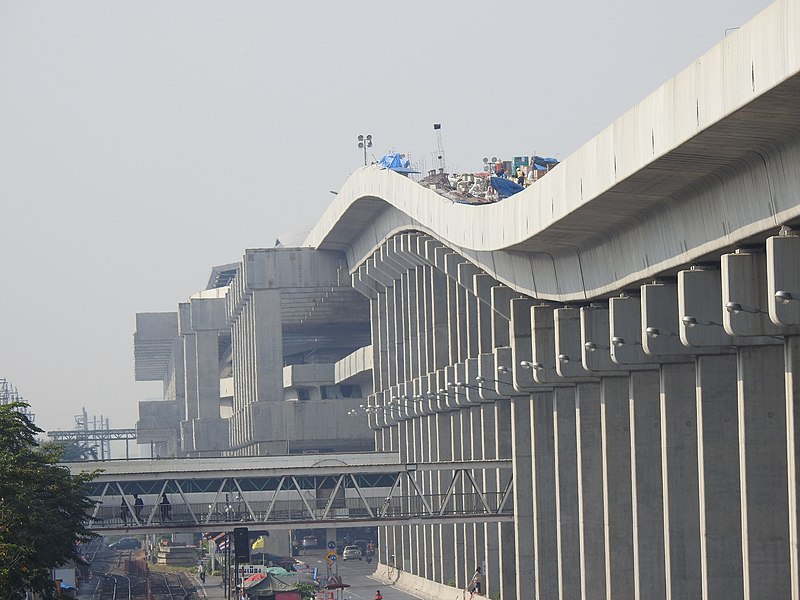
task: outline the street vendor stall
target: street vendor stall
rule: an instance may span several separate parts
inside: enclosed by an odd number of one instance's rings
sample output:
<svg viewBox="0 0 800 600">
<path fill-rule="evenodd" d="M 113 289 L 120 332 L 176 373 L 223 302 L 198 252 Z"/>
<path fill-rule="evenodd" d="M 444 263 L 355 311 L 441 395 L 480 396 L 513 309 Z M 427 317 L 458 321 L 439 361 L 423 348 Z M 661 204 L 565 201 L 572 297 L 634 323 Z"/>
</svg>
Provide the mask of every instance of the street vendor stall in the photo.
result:
<svg viewBox="0 0 800 600">
<path fill-rule="evenodd" d="M 247 598 L 253 600 L 301 600 L 301 593 L 298 588 L 299 580 L 297 574 L 288 573 L 282 574 L 276 574 L 267 572 L 250 578 L 245 582 L 244 593 Z M 248 585 L 247 581 L 251 581 Z"/>
</svg>

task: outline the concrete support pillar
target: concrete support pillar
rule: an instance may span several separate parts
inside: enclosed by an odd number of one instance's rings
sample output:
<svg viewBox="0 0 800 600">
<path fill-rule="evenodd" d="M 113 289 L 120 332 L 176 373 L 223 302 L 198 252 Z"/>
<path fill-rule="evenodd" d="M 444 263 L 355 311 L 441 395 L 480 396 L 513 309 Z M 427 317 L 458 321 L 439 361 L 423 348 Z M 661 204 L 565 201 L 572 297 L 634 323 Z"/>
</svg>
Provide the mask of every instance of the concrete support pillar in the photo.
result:
<svg viewBox="0 0 800 600">
<path fill-rule="evenodd" d="M 781 235 L 768 238 L 766 246 L 767 260 L 767 295 L 770 318 L 773 323 L 791 327 L 784 327 L 785 339 L 784 346 L 787 446 L 789 533 L 791 592 L 791 600 L 800 600 L 800 502 L 798 498 L 800 491 L 800 337 L 796 328 L 800 323 L 800 236 L 790 230 L 783 229 Z"/>
<path fill-rule="evenodd" d="M 698 356 L 696 366 L 696 395 L 697 401 L 700 534 L 700 562 L 702 578 L 702 598 L 709 600 L 724 600 L 743 597 L 742 576 L 743 569 L 742 556 L 741 501 L 739 470 L 736 357 L 732 355 Z"/>
<path fill-rule="evenodd" d="M 531 415 L 532 399 L 528 396 L 513 396 L 511 402 L 513 456 L 515 549 L 516 565 L 515 569 L 516 577 L 515 586 L 517 591 L 523 590 L 526 594 L 536 589 L 534 541 L 534 524 L 533 465 Z"/>
<path fill-rule="evenodd" d="M 598 501 L 604 494 L 601 424 L 601 389 L 599 383 L 579 383 L 576 387 L 576 420 L 579 520 L 581 595 L 581 600 L 606 600 L 605 535 L 604 503 Z"/>
<path fill-rule="evenodd" d="M 604 485 L 603 502 L 606 528 L 605 543 L 605 559 L 607 587 L 607 600 L 634 597 L 632 509 L 631 474 L 631 456 L 628 388 L 629 384 L 626 377 L 604 377 L 601 381 L 601 411 Z"/>
<path fill-rule="evenodd" d="M 419 357 L 419 367 L 418 378 L 423 378 L 434 368 L 432 362 L 433 349 L 432 340 L 432 308 L 430 304 L 430 293 L 429 286 L 430 278 L 429 271 L 430 267 L 420 265 L 414 270 L 415 284 L 417 292 L 418 312 L 417 330 L 418 342 L 417 350 Z"/>
<path fill-rule="evenodd" d="M 413 525 L 412 530 L 413 537 L 412 544 L 412 572 L 416 575 L 422 577 L 426 576 L 425 564 L 427 560 L 424 543 L 425 539 L 424 534 L 424 526 L 418 525 Z M 414 462 L 424 462 L 424 450 L 427 440 L 423 440 L 424 435 L 421 417 L 415 417 L 409 421 L 412 425 L 414 432 L 414 451 L 413 458 Z M 418 473 L 413 476 L 417 477 L 417 482 L 424 494 L 428 491 L 424 479 L 424 474 Z"/>
<path fill-rule="evenodd" d="M 443 368 L 448 364 L 450 351 L 449 319 L 448 287 L 446 275 L 437 269 L 430 269 L 430 291 L 432 308 L 433 330 L 433 369 L 439 369 Z"/>
<path fill-rule="evenodd" d="M 280 290 L 264 290 L 253 290 L 251 300 L 253 304 L 255 321 L 254 350 L 254 361 L 257 401 L 283 401 L 283 353 Z"/>
<path fill-rule="evenodd" d="M 491 305 L 493 310 L 491 311 L 492 325 L 492 344 L 493 348 L 510 346 L 510 336 L 511 302 L 513 291 L 505 286 L 493 286 L 491 292 Z"/>
<path fill-rule="evenodd" d="M 180 426 L 181 436 L 181 447 L 184 452 L 192 452 L 195 448 L 193 433 L 192 421 L 197 418 L 197 376 L 196 353 L 196 338 L 195 333 L 191 326 L 191 320 L 190 303 L 179 303 L 178 310 L 178 330 L 180 337 L 180 342 L 183 346 L 183 350 L 184 402 L 181 408 L 181 422 Z"/>
<path fill-rule="evenodd" d="M 197 394 L 197 374 L 196 335 L 193 333 L 183 335 L 184 344 L 185 378 L 186 399 L 185 406 L 185 414 L 187 426 L 182 428 L 182 444 L 184 451 L 189 452 L 193 451 L 195 447 L 191 422 L 197 418 L 197 409 L 198 405 Z"/>
<path fill-rule="evenodd" d="M 484 549 L 483 553 L 486 566 L 484 577 L 486 591 L 487 595 L 499 595 L 501 586 L 500 584 L 499 523 L 485 523 L 477 525 L 483 529 Z M 482 449 L 481 454 L 484 459 L 497 459 L 496 437 L 497 417 L 494 403 L 485 403 L 480 406 L 482 427 L 481 436 Z M 498 497 L 498 478 L 491 473 L 487 473 L 483 478 L 485 492 L 493 506 L 497 503 L 492 501 Z"/>
<path fill-rule="evenodd" d="M 455 579 L 455 531 L 453 525 L 437 525 L 440 544 L 437 549 L 440 562 L 441 583 L 445 583 Z M 435 416 L 436 420 L 438 437 L 438 461 L 443 462 L 453 460 L 452 443 L 453 434 L 451 413 L 437 413 Z M 437 472 L 439 492 L 443 494 L 450 482 L 447 475 L 441 472 Z"/>
<path fill-rule="evenodd" d="M 197 396 L 198 403 L 196 412 L 199 419 L 220 419 L 219 409 L 220 391 L 218 337 L 218 330 L 202 330 L 196 332 Z"/>
<path fill-rule="evenodd" d="M 409 357 L 407 351 L 408 346 L 406 338 L 407 302 L 404 291 L 405 276 L 395 281 L 395 285 L 391 289 L 394 301 L 393 320 L 392 326 L 395 332 L 395 338 L 394 355 L 397 365 L 396 379 L 391 383 L 396 384 L 407 380 L 409 375 Z"/>
<path fill-rule="evenodd" d="M 800 336 L 786 336 L 784 349 L 785 355 L 785 382 L 786 404 L 787 452 L 789 516 L 790 568 L 792 600 L 800 600 L 800 503 L 798 499 L 800 492 Z"/>
<path fill-rule="evenodd" d="M 700 551 L 700 522 L 698 498 L 696 401 L 695 396 L 695 374 L 693 364 L 676 364 L 661 366 L 662 468 L 664 503 L 667 597 L 675 599 L 701 597 Z"/>
<path fill-rule="evenodd" d="M 474 405 L 469 408 L 471 441 L 471 447 L 470 460 L 480 460 L 484 459 L 483 448 L 483 440 L 485 424 L 483 418 L 484 416 L 481 405 Z M 482 565 L 488 560 L 486 549 L 485 524 L 476 522 L 466 528 L 470 533 L 470 540 L 473 545 L 471 555 L 473 557 L 472 566 L 473 573 L 476 566 Z M 473 470 L 472 475 L 477 485 L 482 489 L 486 489 L 484 473 L 482 470 Z M 493 424 L 489 422 L 488 427 L 493 430 Z M 484 575 L 484 587 L 488 584 Z M 470 489 L 470 493 L 474 493 L 474 490 Z"/>
<path fill-rule="evenodd" d="M 797 575 L 790 572 L 789 525 L 786 518 L 788 514 L 788 481 L 785 377 L 782 348 L 777 346 L 739 348 L 737 365 L 739 385 L 738 390 L 740 430 L 739 441 L 741 472 L 744 571 L 745 598 L 791 598 L 791 579 Z"/>
<path fill-rule="evenodd" d="M 559 585 L 555 469 L 555 457 L 553 433 L 553 391 L 549 391 L 531 393 L 532 402 L 531 413 L 531 430 L 533 457 L 534 499 L 534 525 L 536 598 L 557 598 Z"/>
<path fill-rule="evenodd" d="M 479 350 L 479 331 L 478 308 L 478 300 L 473 291 L 474 287 L 474 276 L 478 273 L 478 269 L 472 263 L 463 263 L 458 265 L 458 280 L 464 291 L 463 315 L 462 320 L 464 325 L 465 339 L 460 340 L 464 351 L 461 361 L 478 356 Z"/>
<path fill-rule="evenodd" d="M 554 387 L 553 416 L 555 462 L 554 466 L 557 520 L 558 566 L 558 589 L 560 598 L 581 598 L 581 572 L 574 567 L 580 564 L 580 545 L 578 495 L 578 479 L 576 419 L 576 393 L 574 387 Z"/>
<path fill-rule="evenodd" d="M 432 559 L 432 551 L 428 543 L 428 537 L 429 525 L 420 525 L 417 529 L 418 567 L 420 576 L 426 578 L 431 578 L 429 564 Z M 427 416 L 422 415 L 413 419 L 417 422 L 419 445 L 419 453 L 416 460 L 423 463 L 427 463 L 431 462 L 430 451 L 430 442 Z M 419 484 L 423 493 L 427 495 L 431 495 L 430 473 L 419 473 Z"/>
<path fill-rule="evenodd" d="M 455 577 L 457 585 L 461 585 L 472 572 L 466 572 L 469 568 L 467 564 L 466 525 L 462 523 L 453 524 L 454 534 L 454 543 L 453 552 L 455 559 Z M 452 428 L 452 458 L 455 462 L 464 460 L 464 444 L 465 434 L 469 430 L 464 428 L 462 410 L 450 413 Z M 460 482 L 456 490 L 457 495 L 463 491 L 463 482 Z M 456 499 L 456 506 L 463 506 L 463 496 Z"/>
<path fill-rule="evenodd" d="M 794 575 L 790 572 L 789 493 L 786 393 L 785 383 L 784 348 L 774 345 L 759 347 L 739 347 L 737 355 L 740 471 L 742 502 L 742 545 L 744 568 L 743 585 L 745 598 L 789 598 Z M 723 323 L 728 334 L 742 336 L 761 336 L 760 342 L 774 343 L 779 341 L 773 337 L 789 332 L 789 328 L 777 325 L 769 318 L 775 298 L 767 296 L 768 280 L 768 263 L 765 254 L 757 251 L 739 251 L 721 257 L 722 300 L 727 309 L 723 316 Z"/>
<path fill-rule="evenodd" d="M 666 596 L 663 491 L 661 447 L 660 374 L 658 370 L 632 371 L 629 378 L 631 438 L 634 547 L 635 598 L 642 600 L 663 600 Z"/>
<path fill-rule="evenodd" d="M 505 522 L 499 524 L 498 556 L 499 554 L 498 567 L 500 576 L 499 585 L 499 597 L 503 600 L 512 600 L 517 598 L 515 568 L 515 523 Z M 511 412 L 511 404 L 509 400 L 494 402 L 495 416 L 495 442 L 497 458 L 504 459 L 513 459 L 513 434 Z M 513 469 L 509 470 L 499 470 L 497 474 L 497 486 L 498 492 L 505 489 L 513 473 Z"/>
</svg>

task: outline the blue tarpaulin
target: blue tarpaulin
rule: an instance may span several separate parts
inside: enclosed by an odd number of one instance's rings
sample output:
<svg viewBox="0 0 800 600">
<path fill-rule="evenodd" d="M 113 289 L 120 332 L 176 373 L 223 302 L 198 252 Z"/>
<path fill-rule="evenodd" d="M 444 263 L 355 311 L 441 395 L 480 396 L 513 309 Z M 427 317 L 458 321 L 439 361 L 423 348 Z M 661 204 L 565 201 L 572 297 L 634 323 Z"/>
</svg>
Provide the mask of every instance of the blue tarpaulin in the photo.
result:
<svg viewBox="0 0 800 600">
<path fill-rule="evenodd" d="M 410 173 L 417 173 L 419 172 L 409 167 L 411 162 L 402 155 L 398 153 L 391 153 L 382 157 L 378 162 L 378 166 L 398 172 L 407 174 Z"/>
<path fill-rule="evenodd" d="M 533 161 L 533 167 L 537 170 L 548 170 L 548 168 L 558 164 L 559 161 L 555 158 L 547 157 L 534 156 Z"/>
<path fill-rule="evenodd" d="M 509 179 L 497 177 L 491 177 L 491 187 L 497 192 L 499 199 L 504 199 L 525 189 L 523 186 Z"/>
</svg>

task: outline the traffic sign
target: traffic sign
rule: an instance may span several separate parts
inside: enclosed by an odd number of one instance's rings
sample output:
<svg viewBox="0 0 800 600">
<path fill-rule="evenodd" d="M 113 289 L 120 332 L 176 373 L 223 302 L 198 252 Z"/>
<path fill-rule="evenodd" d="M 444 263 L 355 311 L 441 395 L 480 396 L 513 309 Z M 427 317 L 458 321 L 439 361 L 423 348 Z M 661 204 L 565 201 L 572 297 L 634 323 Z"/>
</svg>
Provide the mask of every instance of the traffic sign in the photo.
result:
<svg viewBox="0 0 800 600">
<path fill-rule="evenodd" d="M 330 550 L 326 555 L 326 560 L 330 563 L 335 562 L 337 558 L 337 554 L 334 550 Z"/>
<path fill-rule="evenodd" d="M 334 541 L 329 541 L 327 544 L 327 548 L 330 550 L 335 550 L 336 544 Z"/>
</svg>

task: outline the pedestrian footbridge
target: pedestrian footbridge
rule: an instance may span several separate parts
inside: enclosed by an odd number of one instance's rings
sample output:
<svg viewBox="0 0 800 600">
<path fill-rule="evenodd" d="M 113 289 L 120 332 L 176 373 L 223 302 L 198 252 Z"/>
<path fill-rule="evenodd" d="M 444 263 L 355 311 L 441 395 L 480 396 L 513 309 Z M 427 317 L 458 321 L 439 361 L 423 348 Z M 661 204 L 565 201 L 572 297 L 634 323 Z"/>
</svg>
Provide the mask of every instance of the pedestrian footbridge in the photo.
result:
<svg viewBox="0 0 800 600">
<path fill-rule="evenodd" d="M 88 493 L 97 503 L 90 528 L 98 532 L 117 533 L 134 530 L 153 532 L 199 531 L 204 530 L 227 531 L 242 525 L 275 529 L 342 526 L 377 526 L 430 523 L 496 522 L 513 520 L 513 490 L 511 460 L 454 461 L 431 463 L 401 463 L 396 453 L 231 458 L 167 459 L 87 462 L 66 464 L 72 472 L 99 470 L 98 477 L 88 485 Z M 422 493 L 434 480 L 442 493 Z M 134 494 L 142 501 L 137 506 Z"/>
</svg>

